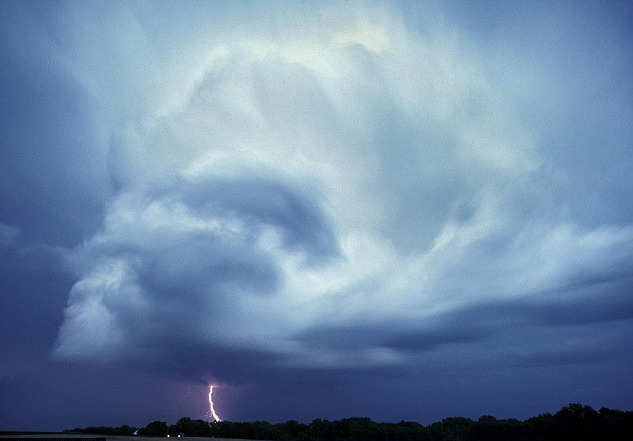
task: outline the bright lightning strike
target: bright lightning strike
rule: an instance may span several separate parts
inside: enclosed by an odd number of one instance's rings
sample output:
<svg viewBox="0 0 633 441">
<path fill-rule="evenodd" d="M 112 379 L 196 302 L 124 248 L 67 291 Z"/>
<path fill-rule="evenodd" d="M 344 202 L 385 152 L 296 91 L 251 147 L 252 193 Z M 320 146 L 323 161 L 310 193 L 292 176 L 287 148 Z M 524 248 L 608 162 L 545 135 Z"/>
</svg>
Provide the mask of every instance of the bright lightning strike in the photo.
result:
<svg viewBox="0 0 633 441">
<path fill-rule="evenodd" d="M 221 420 L 217 414 L 214 408 L 213 397 L 212 398 L 213 390 L 214 386 L 210 385 L 209 388 L 208 401 L 209 399 L 209 417 L 213 418 L 215 422 L 220 422 Z"/>
</svg>

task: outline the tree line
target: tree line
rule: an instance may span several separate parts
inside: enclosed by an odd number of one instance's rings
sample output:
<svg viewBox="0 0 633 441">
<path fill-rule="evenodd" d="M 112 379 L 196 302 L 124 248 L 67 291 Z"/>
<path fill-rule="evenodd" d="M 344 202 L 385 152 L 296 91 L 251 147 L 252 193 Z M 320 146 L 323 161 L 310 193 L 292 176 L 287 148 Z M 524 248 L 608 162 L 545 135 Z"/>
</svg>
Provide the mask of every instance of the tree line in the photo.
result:
<svg viewBox="0 0 633 441">
<path fill-rule="evenodd" d="M 280 441 L 595 441 L 613 441 L 633 439 L 633 411 L 625 411 L 603 408 L 597 411 L 586 405 L 572 403 L 553 414 L 545 413 L 523 421 L 516 419 L 498 419 L 492 416 L 483 416 L 476 420 L 462 417 L 451 417 L 425 426 L 416 422 L 401 421 L 397 423 L 375 422 L 369 418 L 349 418 L 333 421 L 317 419 L 308 424 L 292 420 L 283 423 L 273 424 L 265 421 L 247 422 L 224 421 L 211 423 L 200 419 L 182 418 L 175 424 L 169 425 L 162 421 L 153 421 L 142 429 L 129 426 L 76 428 L 65 432 L 106 435 L 129 435 L 135 432 L 141 436 L 172 436 L 229 438 Z"/>
</svg>

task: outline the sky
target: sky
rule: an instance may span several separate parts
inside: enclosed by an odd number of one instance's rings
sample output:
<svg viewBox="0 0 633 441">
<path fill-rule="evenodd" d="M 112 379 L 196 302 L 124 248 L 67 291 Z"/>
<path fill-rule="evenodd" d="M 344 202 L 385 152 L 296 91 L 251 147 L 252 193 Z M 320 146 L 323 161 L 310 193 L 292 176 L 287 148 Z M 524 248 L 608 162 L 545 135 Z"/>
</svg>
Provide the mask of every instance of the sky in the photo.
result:
<svg viewBox="0 0 633 441">
<path fill-rule="evenodd" d="M 276 422 L 366 416 L 378 421 L 414 420 L 427 424 L 449 416 L 525 418 L 575 403 L 633 410 L 633 35 L 633 3 L 616 1 L 332 2 L 2 1 L 0 7 L 0 430 L 55 430 L 98 425 L 145 425 L 155 419 L 175 423 L 180 417 L 205 418 L 209 385 L 214 385 L 215 408 L 223 420 Z"/>
</svg>

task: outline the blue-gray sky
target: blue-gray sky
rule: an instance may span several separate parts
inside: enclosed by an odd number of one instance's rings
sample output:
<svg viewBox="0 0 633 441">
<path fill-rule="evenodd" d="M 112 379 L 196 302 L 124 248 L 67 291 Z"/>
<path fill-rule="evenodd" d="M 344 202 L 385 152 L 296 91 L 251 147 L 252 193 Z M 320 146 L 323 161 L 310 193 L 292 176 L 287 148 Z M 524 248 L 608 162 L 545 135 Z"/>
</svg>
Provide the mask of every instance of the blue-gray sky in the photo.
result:
<svg viewBox="0 0 633 441">
<path fill-rule="evenodd" d="M 0 429 L 52 430 L 91 425 L 137 424 L 205 415 L 206 384 L 216 384 L 216 410 L 224 419 L 285 421 L 368 416 L 379 421 L 414 420 L 426 423 L 451 415 L 525 418 L 572 402 L 627 409 L 633 408 L 633 101 L 633 7 L 630 2 L 90 2 L 2 1 L 0 5 L 0 394 Z"/>
</svg>

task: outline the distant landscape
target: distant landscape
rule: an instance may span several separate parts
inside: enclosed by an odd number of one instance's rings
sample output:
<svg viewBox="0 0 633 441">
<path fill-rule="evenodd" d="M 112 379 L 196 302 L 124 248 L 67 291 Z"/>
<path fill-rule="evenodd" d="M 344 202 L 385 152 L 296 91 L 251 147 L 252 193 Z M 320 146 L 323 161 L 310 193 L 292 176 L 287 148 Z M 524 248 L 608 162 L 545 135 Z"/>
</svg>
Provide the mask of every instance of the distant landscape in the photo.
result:
<svg viewBox="0 0 633 441">
<path fill-rule="evenodd" d="M 489 441 L 554 441 L 565 440 L 576 441 L 589 440 L 612 441 L 633 439 L 633 411 L 616 410 L 603 407 L 597 411 L 587 405 L 572 403 L 562 408 L 554 414 L 546 413 L 523 420 L 513 419 L 500 419 L 487 415 L 475 420 L 463 417 L 449 417 L 426 426 L 414 421 L 401 421 L 397 423 L 376 422 L 368 418 L 349 418 L 333 421 L 315 419 L 308 424 L 292 420 L 283 423 L 273 424 L 265 421 L 247 422 L 234 422 L 228 421 L 212 422 L 184 417 L 171 426 L 162 421 L 154 421 L 141 428 L 124 425 L 119 427 L 98 427 L 76 428 L 64 432 L 70 434 L 83 434 L 113 436 L 128 436 L 134 434 L 146 437 L 207 437 L 236 439 L 300 441 Z"/>
</svg>

